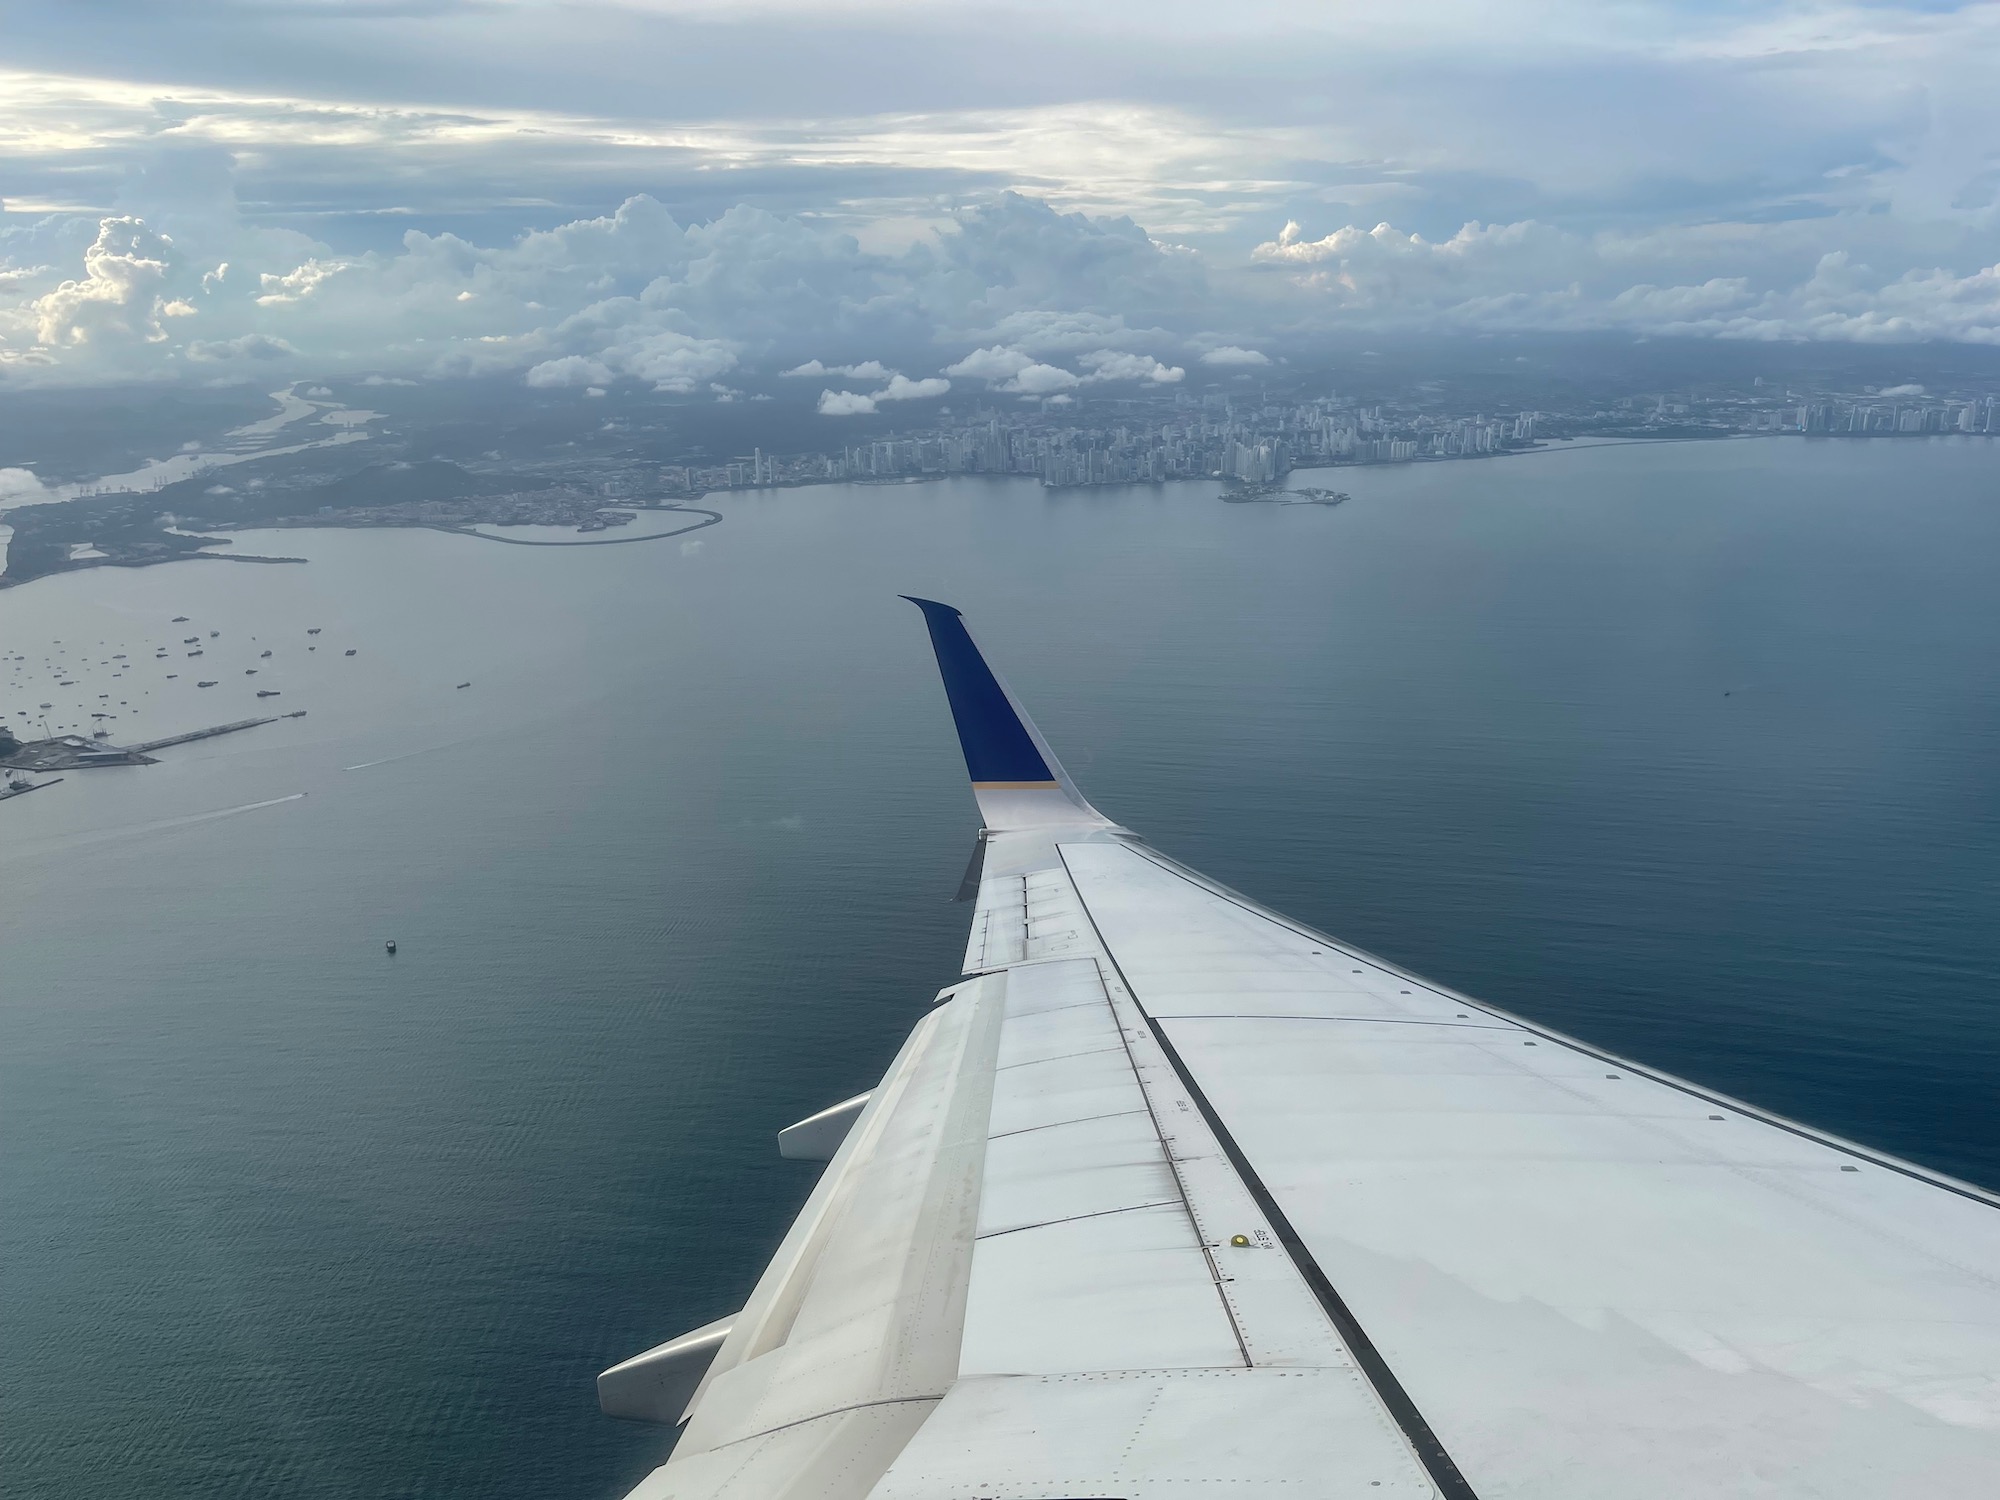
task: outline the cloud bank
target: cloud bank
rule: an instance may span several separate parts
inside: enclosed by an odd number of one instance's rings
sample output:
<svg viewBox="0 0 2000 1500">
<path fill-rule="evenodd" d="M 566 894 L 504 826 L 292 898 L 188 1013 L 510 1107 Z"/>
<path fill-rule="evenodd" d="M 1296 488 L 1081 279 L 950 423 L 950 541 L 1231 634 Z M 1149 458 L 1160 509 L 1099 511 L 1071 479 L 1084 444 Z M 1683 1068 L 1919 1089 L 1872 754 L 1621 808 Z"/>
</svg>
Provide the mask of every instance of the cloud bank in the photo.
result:
<svg viewBox="0 0 2000 1500">
<path fill-rule="evenodd" d="M 2000 5 L 1942 0 L 1807 0 L 1722 6 L 1687 0 L 1528 0 L 1507 9 L 1428 0 L 1390 7 L 1266 0 L 1220 10 L 1171 1 L 1040 8 L 1026 27 L 1016 0 L 826 6 L 802 0 L 590 0 L 192 6 L 19 0 L 0 86 L 0 381 L 9 385 L 366 372 L 397 380 L 505 373 L 550 390 L 638 382 L 690 398 L 776 371 L 881 402 L 899 373 L 1038 400 L 1119 381 L 1238 378 L 1317 339 L 1389 329 L 1472 334 L 1537 331 L 1778 340 L 2000 342 Z"/>
<path fill-rule="evenodd" d="M 520 373 L 531 387 L 588 388 L 624 378 L 685 395 L 745 366 L 764 368 L 800 346 L 937 350 L 1007 335 L 1035 347 L 1146 336 L 1172 338 L 1160 321 L 1178 321 L 1211 301 L 1203 266 L 1157 243 L 1131 221 L 1062 213 L 1012 194 L 959 213 L 949 227 L 899 251 L 868 251 L 853 235 L 741 205 L 704 224 L 681 225 L 653 198 L 631 197 L 614 212 L 486 246 L 456 235 L 409 231 L 394 251 L 340 255 L 300 235 L 257 232 L 227 215 L 166 233 L 131 215 L 108 216 L 86 225 L 56 216 L 0 233 L 0 380 L 48 383 L 158 378 L 268 367 L 310 372 L 372 371 L 399 378 Z M 817 356 L 783 370 L 800 378 L 840 376 L 880 383 L 872 399 L 897 402 L 943 394 L 949 377 L 903 375 L 875 358 L 831 364 Z M 1139 372 L 1159 380 L 1156 364 L 1134 354 Z"/>
<path fill-rule="evenodd" d="M 1884 268 L 1878 226 L 1842 225 L 1853 247 L 1825 251 L 1826 222 L 1579 233 L 1534 221 L 1470 224 L 1436 241 L 1385 223 L 1310 236 L 1290 221 L 1234 268 L 1156 241 L 1128 219 L 1090 218 L 1007 194 L 904 249 L 884 252 L 812 222 L 739 205 L 706 224 L 682 225 L 652 198 L 632 197 L 615 212 L 485 246 L 456 235 L 410 231 L 396 251 L 338 255 L 297 234 L 269 234 L 224 221 L 170 235 L 129 214 L 80 225 L 57 216 L 0 233 L 0 379 L 19 385 L 371 371 L 397 379 L 519 373 L 530 387 L 591 389 L 624 379 L 680 396 L 700 393 L 731 372 L 773 368 L 796 378 L 867 380 L 873 390 L 831 392 L 842 415 L 944 394 L 953 378 L 1033 399 L 1112 382 L 1178 383 L 1192 361 L 1219 376 L 1270 364 L 1256 343 L 1395 329 L 1466 333 L 1551 331 L 1742 339 L 2000 343 L 2000 266 Z M 782 364 L 800 346 L 936 352 L 938 375 L 906 375 L 876 358 Z"/>
</svg>

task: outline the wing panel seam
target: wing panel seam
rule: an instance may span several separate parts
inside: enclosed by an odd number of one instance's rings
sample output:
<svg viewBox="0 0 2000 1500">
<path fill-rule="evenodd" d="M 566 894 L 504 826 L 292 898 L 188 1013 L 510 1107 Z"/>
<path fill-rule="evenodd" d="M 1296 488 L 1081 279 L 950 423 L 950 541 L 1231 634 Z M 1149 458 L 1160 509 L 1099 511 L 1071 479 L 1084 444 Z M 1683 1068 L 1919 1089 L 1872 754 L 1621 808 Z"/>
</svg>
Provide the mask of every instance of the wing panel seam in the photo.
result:
<svg viewBox="0 0 2000 1500">
<path fill-rule="evenodd" d="M 1148 1013 L 1097 923 L 1087 896 L 1070 871 L 1066 851 L 1059 845 L 1055 849 L 1102 950 L 1150 1032 L 1244 1186 L 1267 1219 L 1289 1258 L 1339 1333 L 1355 1363 L 1446 1500 L 1478 1500 L 1478 1496 L 1384 1358 L 1359 1323 L 1233 1137 L 1158 1022 Z"/>
</svg>

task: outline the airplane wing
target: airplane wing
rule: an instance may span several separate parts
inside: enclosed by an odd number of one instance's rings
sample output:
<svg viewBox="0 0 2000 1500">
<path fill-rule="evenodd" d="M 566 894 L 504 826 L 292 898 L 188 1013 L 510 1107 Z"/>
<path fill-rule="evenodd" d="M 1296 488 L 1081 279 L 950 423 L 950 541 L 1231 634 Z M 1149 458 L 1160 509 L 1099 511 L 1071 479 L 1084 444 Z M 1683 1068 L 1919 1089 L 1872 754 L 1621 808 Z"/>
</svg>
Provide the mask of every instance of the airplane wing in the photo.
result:
<svg viewBox="0 0 2000 1500">
<path fill-rule="evenodd" d="M 921 600 L 986 828 L 964 976 L 942 992 L 875 1087 L 784 1132 L 787 1155 L 830 1158 L 822 1179 L 740 1313 L 606 1371 L 599 1392 L 608 1412 L 685 1425 L 671 1459 L 633 1491 L 634 1500 L 1150 1500 L 1154 1497 L 1441 1497 L 1445 1500 L 1988 1499 L 2000 1494 L 2000 1198 L 1638 1064 L 1435 984 L 1264 908 L 1165 857 L 1088 805 L 949 606 Z"/>
</svg>

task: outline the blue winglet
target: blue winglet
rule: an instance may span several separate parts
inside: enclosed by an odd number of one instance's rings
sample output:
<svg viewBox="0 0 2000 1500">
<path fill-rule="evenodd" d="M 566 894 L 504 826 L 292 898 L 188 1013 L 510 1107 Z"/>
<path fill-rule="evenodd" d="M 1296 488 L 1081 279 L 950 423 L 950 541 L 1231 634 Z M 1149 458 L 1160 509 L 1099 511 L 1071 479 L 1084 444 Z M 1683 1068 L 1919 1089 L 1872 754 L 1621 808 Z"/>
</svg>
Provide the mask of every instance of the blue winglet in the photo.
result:
<svg viewBox="0 0 2000 1500">
<path fill-rule="evenodd" d="M 1060 788 L 1058 775 L 970 636 L 956 607 L 912 596 L 902 596 L 917 606 L 924 614 L 969 773 L 975 788 Z"/>
</svg>

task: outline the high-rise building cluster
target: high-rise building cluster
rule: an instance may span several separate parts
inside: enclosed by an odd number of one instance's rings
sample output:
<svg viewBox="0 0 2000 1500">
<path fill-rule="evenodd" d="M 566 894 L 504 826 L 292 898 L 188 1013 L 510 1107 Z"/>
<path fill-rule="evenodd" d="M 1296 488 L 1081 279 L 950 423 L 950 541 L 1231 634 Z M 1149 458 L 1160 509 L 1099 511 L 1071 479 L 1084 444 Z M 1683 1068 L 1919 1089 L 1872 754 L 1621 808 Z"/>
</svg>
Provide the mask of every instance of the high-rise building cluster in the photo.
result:
<svg viewBox="0 0 2000 1500">
<path fill-rule="evenodd" d="M 1783 415 L 1789 418 L 1780 429 L 1809 433 L 1848 434 L 2000 433 L 2000 399 L 1989 396 L 1982 400 L 1967 400 L 1939 403 L 1880 401 L 1852 402 L 1825 401 L 1805 402 Z"/>
<path fill-rule="evenodd" d="M 794 483 L 879 480 L 956 473 L 1030 476 L 1051 487 L 1158 482 L 1174 479 L 1220 479 L 1254 487 L 1275 484 L 1294 467 L 1481 456 L 1533 444 L 1538 414 L 1525 411 L 1493 419 L 1391 411 L 1381 406 L 1359 407 L 1330 398 L 1304 402 L 1239 404 L 1223 396 L 1185 400 L 1164 411 L 1121 412 L 1115 421 L 1092 423 L 1063 415 L 1059 408 L 1024 413 L 983 410 L 964 421 L 943 413 L 935 430 L 877 437 L 830 452 L 777 457 L 758 449 L 747 459 L 714 466 L 675 466 L 664 473 L 670 486 L 689 491 Z"/>
<path fill-rule="evenodd" d="M 1539 447 L 1552 439 L 1581 437 L 1720 436 L 1767 433 L 1863 437 L 2000 435 L 2000 395 L 1968 394 L 1944 398 L 1797 393 L 1759 381 L 1754 386 L 1666 395 L 1579 398 L 1571 410 L 1518 409 L 1499 414 L 1453 412 L 1424 386 L 1404 401 L 1356 401 L 1335 395 L 1290 401 L 1218 393 L 1112 400 L 1087 408 L 1059 405 L 977 409 L 967 418 L 942 408 L 933 428 L 868 437 L 833 451 L 777 456 L 762 450 L 726 464 L 676 466 L 663 473 L 668 487 L 683 492 L 834 481 L 878 482 L 933 475 L 980 474 L 1031 476 L 1051 488 L 1212 478 L 1249 488 L 1277 485 L 1292 468 L 1476 458 Z"/>
</svg>

